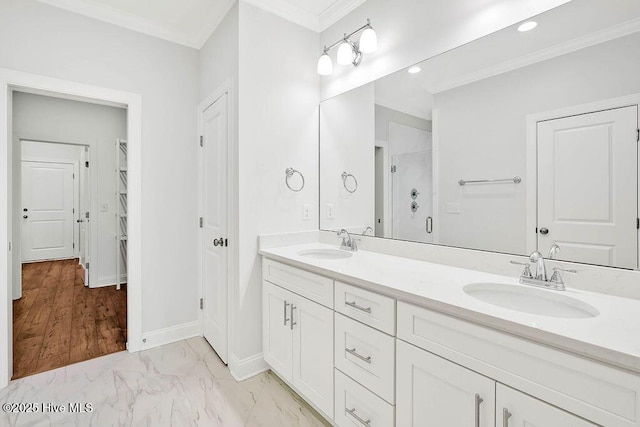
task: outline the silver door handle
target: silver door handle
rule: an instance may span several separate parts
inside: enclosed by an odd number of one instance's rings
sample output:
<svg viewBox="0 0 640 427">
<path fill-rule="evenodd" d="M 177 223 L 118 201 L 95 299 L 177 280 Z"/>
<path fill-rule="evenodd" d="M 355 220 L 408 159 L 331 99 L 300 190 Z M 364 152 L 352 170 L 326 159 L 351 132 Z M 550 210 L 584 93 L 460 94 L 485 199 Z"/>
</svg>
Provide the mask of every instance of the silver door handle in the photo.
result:
<svg viewBox="0 0 640 427">
<path fill-rule="evenodd" d="M 483 401 L 479 394 L 475 393 L 475 427 L 480 427 L 480 406 Z"/>
<path fill-rule="evenodd" d="M 510 419 L 512 415 L 508 410 L 507 408 L 503 408 L 503 427 L 509 427 L 509 419 Z"/>
<path fill-rule="evenodd" d="M 287 307 L 290 305 L 285 299 L 284 304 L 284 322 L 284 326 L 286 326 L 288 321 L 291 320 L 287 318 Z"/>
<path fill-rule="evenodd" d="M 27 219 L 28 217 L 28 215 L 23 215 L 23 219 Z"/>
<path fill-rule="evenodd" d="M 79 219 L 75 222 L 80 223 L 84 222 L 83 221 L 83 219 Z"/>
<path fill-rule="evenodd" d="M 349 409 L 345 408 L 345 412 L 350 415 L 360 423 L 365 426 L 369 426 L 371 421 L 370 419 L 365 420 L 357 415 L 355 412 L 356 410 L 355 408 L 351 409 Z"/>
<path fill-rule="evenodd" d="M 294 322 L 294 310 L 298 307 L 295 307 L 292 303 L 291 305 L 291 318 L 290 329 L 293 330 L 295 325 L 298 323 Z"/>
<path fill-rule="evenodd" d="M 345 305 L 349 306 L 356 309 L 367 313 L 371 313 L 372 310 L 371 307 L 363 307 L 358 305 L 355 301 L 353 302 L 351 302 L 345 301 Z"/>
<path fill-rule="evenodd" d="M 372 363 L 372 359 L 371 356 L 365 357 L 361 355 L 358 353 L 357 352 L 356 348 L 348 349 L 350 348 L 345 348 L 345 351 L 350 354 L 370 364 Z"/>
<path fill-rule="evenodd" d="M 430 215 L 426 220 L 426 232 L 429 234 L 431 234 L 433 230 L 433 219 Z"/>
</svg>

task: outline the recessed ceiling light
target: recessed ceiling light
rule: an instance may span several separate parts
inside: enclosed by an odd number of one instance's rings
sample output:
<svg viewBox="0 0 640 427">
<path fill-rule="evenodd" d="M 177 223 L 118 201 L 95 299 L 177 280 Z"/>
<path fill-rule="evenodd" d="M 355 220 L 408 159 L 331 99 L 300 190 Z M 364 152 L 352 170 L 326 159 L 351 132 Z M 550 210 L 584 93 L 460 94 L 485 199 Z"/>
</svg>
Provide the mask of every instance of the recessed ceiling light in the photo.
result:
<svg viewBox="0 0 640 427">
<path fill-rule="evenodd" d="M 419 73 L 421 70 L 421 68 L 417 66 L 412 66 L 406 71 L 411 74 Z"/>
<path fill-rule="evenodd" d="M 538 26 L 537 22 L 533 21 L 529 21 L 522 24 L 518 27 L 518 31 L 523 32 L 529 31 L 532 30 Z"/>
</svg>

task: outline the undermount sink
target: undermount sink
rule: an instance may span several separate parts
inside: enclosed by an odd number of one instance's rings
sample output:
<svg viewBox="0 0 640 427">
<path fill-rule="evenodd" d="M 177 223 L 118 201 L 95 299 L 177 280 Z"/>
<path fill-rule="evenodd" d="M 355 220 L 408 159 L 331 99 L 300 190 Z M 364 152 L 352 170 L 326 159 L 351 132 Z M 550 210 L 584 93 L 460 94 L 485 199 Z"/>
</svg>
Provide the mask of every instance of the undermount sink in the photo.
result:
<svg viewBox="0 0 640 427">
<path fill-rule="evenodd" d="M 352 257 L 352 253 L 344 250 L 334 249 L 309 249 L 307 250 L 303 250 L 298 252 L 299 255 L 306 257 L 320 259 L 344 259 Z"/>
<path fill-rule="evenodd" d="M 463 288 L 465 293 L 483 302 L 509 309 L 522 312 L 544 316 L 562 318 L 592 318 L 599 316 L 599 311 L 594 307 L 584 302 L 556 291 L 533 288 L 524 286 L 494 283 L 474 283 L 467 285 Z"/>
</svg>

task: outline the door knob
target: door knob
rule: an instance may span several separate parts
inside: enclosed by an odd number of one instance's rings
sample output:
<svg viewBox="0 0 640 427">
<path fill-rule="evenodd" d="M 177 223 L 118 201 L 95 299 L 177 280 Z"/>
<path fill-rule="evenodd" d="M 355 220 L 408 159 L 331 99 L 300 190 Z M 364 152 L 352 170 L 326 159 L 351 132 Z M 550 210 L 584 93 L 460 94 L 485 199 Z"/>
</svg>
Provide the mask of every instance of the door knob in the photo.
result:
<svg viewBox="0 0 640 427">
<path fill-rule="evenodd" d="M 28 215 L 23 215 L 23 219 L 27 219 L 28 217 Z"/>
<path fill-rule="evenodd" d="M 549 233 L 549 229 L 547 228 L 540 228 L 539 232 L 543 235 L 547 235 Z"/>
<path fill-rule="evenodd" d="M 83 221 L 82 219 L 79 219 L 75 222 L 80 223 L 84 222 Z"/>
<path fill-rule="evenodd" d="M 224 240 L 222 237 L 218 239 L 214 239 L 213 242 L 214 246 L 223 246 L 224 244 Z"/>
</svg>

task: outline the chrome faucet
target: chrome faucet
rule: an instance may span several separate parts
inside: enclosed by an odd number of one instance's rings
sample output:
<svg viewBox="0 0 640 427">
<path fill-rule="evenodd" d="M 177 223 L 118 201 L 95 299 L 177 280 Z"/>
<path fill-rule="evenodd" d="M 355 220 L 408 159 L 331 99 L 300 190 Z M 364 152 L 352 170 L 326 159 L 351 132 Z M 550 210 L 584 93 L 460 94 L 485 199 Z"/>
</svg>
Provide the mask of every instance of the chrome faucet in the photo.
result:
<svg viewBox="0 0 640 427">
<path fill-rule="evenodd" d="M 373 231 L 372 227 L 368 226 L 367 226 L 362 233 L 362 236 L 366 236 L 369 231 L 372 233 L 373 233 Z"/>
<path fill-rule="evenodd" d="M 566 290 L 563 279 L 560 274 L 561 271 L 569 273 L 576 274 L 576 270 L 571 269 L 553 268 L 554 273 L 549 280 L 547 277 L 547 272 L 543 256 L 539 251 L 534 251 L 529 258 L 530 262 L 535 264 L 535 276 L 531 271 L 529 263 L 523 263 L 511 260 L 511 264 L 521 265 L 525 267 L 520 277 L 520 283 L 544 288 L 553 290 L 562 291 Z M 559 245 L 553 244 L 549 251 L 549 259 L 553 259 L 560 251 Z"/>
<path fill-rule="evenodd" d="M 529 258 L 532 263 L 535 263 L 535 275 L 534 277 L 536 280 L 547 281 L 546 267 L 544 261 L 543 255 L 538 251 L 534 251 Z"/>
<path fill-rule="evenodd" d="M 358 250 L 357 246 L 357 242 L 346 229 L 342 229 L 336 234 L 340 237 L 343 237 L 340 247 L 342 249 L 353 251 L 357 251 Z"/>
</svg>

